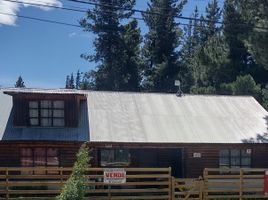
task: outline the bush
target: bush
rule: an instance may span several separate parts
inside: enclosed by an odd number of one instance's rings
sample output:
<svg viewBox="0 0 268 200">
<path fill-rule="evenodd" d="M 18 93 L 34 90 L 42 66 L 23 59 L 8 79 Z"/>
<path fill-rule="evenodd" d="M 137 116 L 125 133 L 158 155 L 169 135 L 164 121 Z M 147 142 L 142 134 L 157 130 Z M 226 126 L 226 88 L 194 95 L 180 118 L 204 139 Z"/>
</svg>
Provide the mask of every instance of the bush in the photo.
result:
<svg viewBox="0 0 268 200">
<path fill-rule="evenodd" d="M 90 158 L 89 155 L 89 150 L 86 145 L 87 144 L 83 144 L 80 148 L 80 149 L 77 155 L 77 160 L 74 165 L 72 173 L 68 180 L 66 182 L 60 195 L 58 197 L 57 195 L 57 200 L 82 200 L 85 195 L 86 189 L 87 189 L 85 184 L 86 180 L 85 173 L 86 175 L 86 170 L 89 165 Z"/>
</svg>

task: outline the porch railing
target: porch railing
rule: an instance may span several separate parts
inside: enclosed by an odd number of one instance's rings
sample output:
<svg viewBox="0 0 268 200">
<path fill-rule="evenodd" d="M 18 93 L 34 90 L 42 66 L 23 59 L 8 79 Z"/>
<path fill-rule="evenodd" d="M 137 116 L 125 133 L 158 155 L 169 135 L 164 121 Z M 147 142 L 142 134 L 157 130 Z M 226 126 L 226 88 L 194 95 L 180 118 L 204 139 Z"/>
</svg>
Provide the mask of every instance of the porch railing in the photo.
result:
<svg viewBox="0 0 268 200">
<path fill-rule="evenodd" d="M 126 172 L 126 182 L 120 185 L 104 183 L 104 168 L 88 168 L 86 175 L 86 185 L 88 186 L 85 199 L 114 200 L 132 200 L 136 199 L 143 200 L 151 199 L 158 200 L 185 200 L 189 199 L 193 200 L 226 199 L 268 199 L 264 194 L 264 173 L 266 169 L 205 169 L 203 176 L 197 179 L 176 179 L 171 176 L 171 168 L 125 168 Z M 20 168 L 0 168 L 0 199 L 33 200 L 52 200 L 60 193 L 64 184 L 72 172 L 72 168 L 54 167 L 50 167 L 46 168 L 42 167 L 26 168 L 18 167 Z"/>
<path fill-rule="evenodd" d="M 86 198 L 91 199 L 100 199 L 104 200 L 121 199 L 152 199 L 171 200 L 172 196 L 172 183 L 171 168 L 126 168 L 126 183 L 119 185 L 108 184 L 103 182 L 104 175 L 103 174 L 104 168 L 88 168 L 86 175 L 86 184 L 88 188 L 86 192 Z M 43 167 L 36 167 L 32 168 L 0 168 L 0 199 L 28 199 L 26 200 L 35 199 L 54 199 L 61 191 L 62 187 L 71 173 L 72 168 L 52 167 L 45 168 Z"/>
</svg>

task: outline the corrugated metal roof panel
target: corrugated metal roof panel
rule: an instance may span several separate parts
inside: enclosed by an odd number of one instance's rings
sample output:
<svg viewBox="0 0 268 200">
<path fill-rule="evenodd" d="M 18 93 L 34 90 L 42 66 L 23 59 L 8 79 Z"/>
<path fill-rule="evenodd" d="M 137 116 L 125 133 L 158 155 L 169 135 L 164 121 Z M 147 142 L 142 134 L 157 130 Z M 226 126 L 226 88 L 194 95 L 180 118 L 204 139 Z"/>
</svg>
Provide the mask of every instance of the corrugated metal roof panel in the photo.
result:
<svg viewBox="0 0 268 200">
<path fill-rule="evenodd" d="M 87 93 L 88 97 L 88 102 L 90 125 L 90 141 L 120 142 L 169 143 L 240 143 L 251 138 L 256 138 L 259 133 L 261 135 L 267 132 L 267 119 L 268 115 L 265 109 L 263 109 L 253 97 L 243 96 L 223 96 L 201 95 L 187 95 L 182 97 L 178 97 L 173 94 L 139 93 L 109 92 L 94 92 L 92 91 Z"/>
</svg>

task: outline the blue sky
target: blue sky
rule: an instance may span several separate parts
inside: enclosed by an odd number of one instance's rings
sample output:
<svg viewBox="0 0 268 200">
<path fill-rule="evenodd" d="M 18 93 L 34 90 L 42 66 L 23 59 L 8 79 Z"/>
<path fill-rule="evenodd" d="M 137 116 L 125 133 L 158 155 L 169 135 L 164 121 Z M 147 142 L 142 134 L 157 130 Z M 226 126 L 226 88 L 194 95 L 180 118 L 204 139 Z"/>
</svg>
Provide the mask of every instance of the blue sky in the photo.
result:
<svg viewBox="0 0 268 200">
<path fill-rule="evenodd" d="M 95 67 L 95 63 L 90 63 L 80 58 L 80 53 L 90 53 L 94 52 L 94 48 L 92 44 L 95 36 L 93 34 L 84 32 L 79 28 L 52 24 L 43 22 L 39 22 L 26 19 L 8 17 L 0 14 L 0 43 L 0 87 L 13 87 L 19 75 L 23 77 L 27 87 L 36 87 L 53 88 L 64 87 L 66 75 L 78 70 L 83 71 L 87 71 Z M 72 12 L 56 9 L 46 10 L 35 7 L 31 7 L 19 6 L 14 3 L 3 3 L 4 1 L 0 0 L 0 12 L 11 13 L 66 22 L 68 23 L 77 24 L 79 19 L 83 17 L 83 13 Z M 201 13 L 205 11 L 205 6 L 209 0 L 189 0 L 183 11 L 183 16 L 190 16 L 196 5 L 198 6 Z M 75 6 L 83 8 L 93 8 L 82 4 L 71 4 L 64 0 L 26 0 L 31 2 L 46 3 L 59 6 Z M 136 0 L 136 8 L 146 10 L 146 0 Z M 147 29 L 143 23 L 139 22 L 143 35 Z M 188 23 L 184 19 L 183 23 Z"/>
</svg>

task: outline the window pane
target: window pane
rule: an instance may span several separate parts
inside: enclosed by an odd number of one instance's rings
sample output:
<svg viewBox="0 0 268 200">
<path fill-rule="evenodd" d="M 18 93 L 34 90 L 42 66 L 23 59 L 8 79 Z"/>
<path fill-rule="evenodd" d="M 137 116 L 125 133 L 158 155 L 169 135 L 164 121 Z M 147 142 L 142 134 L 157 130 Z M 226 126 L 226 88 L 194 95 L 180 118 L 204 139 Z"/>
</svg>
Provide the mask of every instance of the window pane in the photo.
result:
<svg viewBox="0 0 268 200">
<path fill-rule="evenodd" d="M 40 156 L 44 156 L 45 158 L 46 154 L 46 149 L 44 148 L 35 148 L 34 151 L 34 156 L 36 157 Z"/>
<path fill-rule="evenodd" d="M 56 148 L 48 148 L 47 151 L 47 156 L 50 157 L 48 156 L 53 157 L 54 156 L 58 156 L 58 149 Z"/>
<path fill-rule="evenodd" d="M 54 156 L 56 157 L 47 157 L 47 165 L 50 166 L 58 166 L 59 164 L 58 157 Z"/>
<path fill-rule="evenodd" d="M 39 125 L 39 123 L 38 118 L 31 118 L 30 121 L 30 125 L 35 126 Z"/>
<path fill-rule="evenodd" d="M 240 150 L 238 149 L 232 149 L 231 152 L 231 157 L 239 157 L 240 155 Z"/>
<path fill-rule="evenodd" d="M 240 166 L 240 157 L 231 157 L 231 166 Z"/>
<path fill-rule="evenodd" d="M 50 118 L 42 118 L 41 121 L 41 126 L 48 127 L 46 126 L 51 126 L 52 124 L 51 125 L 52 119 Z"/>
<path fill-rule="evenodd" d="M 64 101 L 53 101 L 53 107 L 59 109 L 63 109 L 64 107 Z"/>
<path fill-rule="evenodd" d="M 33 165 L 33 158 L 31 157 L 21 157 L 21 166 L 24 167 L 32 167 Z"/>
<path fill-rule="evenodd" d="M 31 109 L 30 108 L 29 113 L 30 118 L 34 117 L 38 117 L 38 109 Z"/>
<path fill-rule="evenodd" d="M 249 158 L 241 158 L 241 165 L 244 167 L 250 167 L 251 165 L 251 159 Z"/>
<path fill-rule="evenodd" d="M 38 108 L 38 101 L 30 101 L 29 104 L 29 108 Z"/>
<path fill-rule="evenodd" d="M 129 164 L 130 162 L 130 160 L 129 151 L 124 149 L 115 149 L 113 150 L 101 150 L 101 166 L 125 166 Z"/>
<path fill-rule="evenodd" d="M 41 117 L 52 117 L 52 110 L 46 109 L 41 109 Z"/>
<path fill-rule="evenodd" d="M 63 118 L 64 116 L 64 110 L 53 110 L 53 117 L 59 117 Z"/>
<path fill-rule="evenodd" d="M 41 108 L 51 108 L 52 106 L 51 101 L 46 100 L 42 100 L 44 101 L 41 101 Z"/>
<path fill-rule="evenodd" d="M 22 148 L 21 151 L 21 156 L 24 157 L 32 157 L 33 156 L 32 149 L 30 148 Z"/>
<path fill-rule="evenodd" d="M 53 121 L 53 126 L 58 127 L 63 127 L 65 124 L 64 119 L 59 118 L 59 119 L 54 118 Z"/>
</svg>

